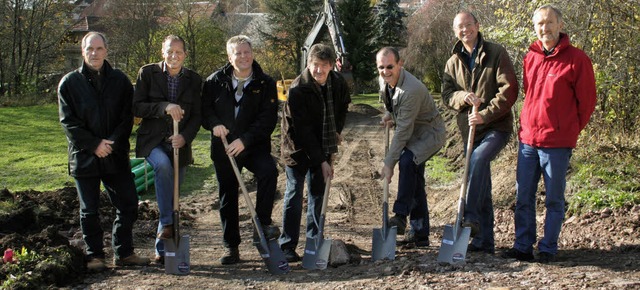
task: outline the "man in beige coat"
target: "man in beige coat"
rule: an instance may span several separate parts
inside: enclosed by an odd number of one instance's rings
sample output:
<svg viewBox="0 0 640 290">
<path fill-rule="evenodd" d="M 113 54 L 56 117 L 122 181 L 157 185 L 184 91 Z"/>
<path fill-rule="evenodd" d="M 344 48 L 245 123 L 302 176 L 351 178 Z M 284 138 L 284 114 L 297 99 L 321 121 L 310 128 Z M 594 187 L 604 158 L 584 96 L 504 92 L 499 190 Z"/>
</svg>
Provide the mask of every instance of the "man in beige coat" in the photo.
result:
<svg viewBox="0 0 640 290">
<path fill-rule="evenodd" d="M 404 69 L 397 49 L 390 47 L 384 47 L 376 54 L 376 63 L 382 85 L 380 95 L 385 104 L 386 110 L 381 123 L 386 126 L 395 126 L 394 134 L 381 172 L 382 178 L 386 178 L 389 183 L 393 175 L 393 170 L 397 162 L 399 169 L 398 194 L 392 210 L 396 215 L 390 219 L 390 226 L 397 226 L 397 234 L 404 234 L 408 215 L 411 221 L 411 230 L 405 237 L 405 242 L 411 242 L 420 247 L 429 246 L 429 217 L 425 186 L 425 163 L 432 156 L 444 145 L 446 132 L 444 122 L 439 113 L 432 97 L 423 83 Z"/>
</svg>

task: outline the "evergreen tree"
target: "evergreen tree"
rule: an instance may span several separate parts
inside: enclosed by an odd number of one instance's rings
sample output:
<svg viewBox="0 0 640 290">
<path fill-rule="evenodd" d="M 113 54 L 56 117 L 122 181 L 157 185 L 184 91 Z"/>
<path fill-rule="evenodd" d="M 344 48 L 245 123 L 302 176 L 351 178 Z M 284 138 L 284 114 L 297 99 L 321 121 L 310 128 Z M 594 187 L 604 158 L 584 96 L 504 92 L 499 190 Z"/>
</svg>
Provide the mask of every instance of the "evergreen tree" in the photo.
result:
<svg viewBox="0 0 640 290">
<path fill-rule="evenodd" d="M 270 58 L 264 59 L 261 63 L 265 69 L 273 71 L 276 70 L 281 72 L 284 77 L 293 77 L 300 73 L 299 68 L 302 53 L 301 49 L 306 38 L 313 27 L 318 14 L 322 9 L 323 0 L 300 0 L 296 1 L 284 0 L 272 0 L 264 2 L 268 15 L 268 24 L 265 29 L 260 31 L 265 40 L 268 51 L 261 52 Z M 273 76 L 277 78 L 278 74 Z"/>
<path fill-rule="evenodd" d="M 407 28 L 402 19 L 408 15 L 399 7 L 400 0 L 380 0 L 377 5 L 378 15 L 377 13 L 376 25 L 377 29 L 376 42 L 378 47 L 386 46 L 405 47 L 406 45 Z"/>
<path fill-rule="evenodd" d="M 337 6 L 343 29 L 343 37 L 346 51 L 348 52 L 348 59 L 352 66 L 352 72 L 355 84 L 354 93 L 357 92 L 357 88 L 361 86 L 363 82 L 371 81 L 375 76 L 375 47 L 373 41 L 375 35 L 376 27 L 374 23 L 374 15 L 370 6 L 370 0 L 345 0 Z"/>
</svg>

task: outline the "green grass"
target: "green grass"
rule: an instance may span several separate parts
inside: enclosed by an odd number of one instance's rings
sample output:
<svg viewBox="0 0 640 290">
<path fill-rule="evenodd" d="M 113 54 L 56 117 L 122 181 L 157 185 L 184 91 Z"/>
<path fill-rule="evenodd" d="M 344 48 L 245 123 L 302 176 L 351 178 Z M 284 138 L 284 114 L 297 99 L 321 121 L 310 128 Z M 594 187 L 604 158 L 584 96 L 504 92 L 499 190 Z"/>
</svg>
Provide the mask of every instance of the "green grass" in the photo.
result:
<svg viewBox="0 0 640 290">
<path fill-rule="evenodd" d="M 430 186 L 435 185 L 446 185 L 456 181 L 458 177 L 458 173 L 454 169 L 449 160 L 444 157 L 440 155 L 434 155 L 431 159 L 427 161 L 426 169 L 428 178 L 427 182 Z"/>
<path fill-rule="evenodd" d="M 21 191 L 31 189 L 42 191 L 57 189 L 69 184 L 72 180 L 67 174 L 67 145 L 65 136 L 58 120 L 57 105 L 53 104 L 24 107 L 8 107 L 0 108 L 0 147 L 2 151 L 0 158 L 0 187 L 5 187 L 12 191 Z"/>
<path fill-rule="evenodd" d="M 618 208 L 636 204 L 640 204 L 640 169 L 638 165 L 640 161 L 640 153 L 633 154 L 633 150 L 621 151 L 614 148 L 598 145 L 593 143 L 583 142 L 584 148 L 577 149 L 576 155 L 572 157 L 572 173 L 568 182 L 574 189 L 574 193 L 569 200 L 569 211 L 575 213 L 583 212 L 589 210 L 596 210 L 607 207 Z"/>
<path fill-rule="evenodd" d="M 378 100 L 379 96 L 378 93 L 374 93 L 370 94 L 360 94 L 352 96 L 351 97 L 352 103 L 355 104 L 365 104 L 369 105 L 373 107 L 378 107 L 382 105 Z"/>
</svg>

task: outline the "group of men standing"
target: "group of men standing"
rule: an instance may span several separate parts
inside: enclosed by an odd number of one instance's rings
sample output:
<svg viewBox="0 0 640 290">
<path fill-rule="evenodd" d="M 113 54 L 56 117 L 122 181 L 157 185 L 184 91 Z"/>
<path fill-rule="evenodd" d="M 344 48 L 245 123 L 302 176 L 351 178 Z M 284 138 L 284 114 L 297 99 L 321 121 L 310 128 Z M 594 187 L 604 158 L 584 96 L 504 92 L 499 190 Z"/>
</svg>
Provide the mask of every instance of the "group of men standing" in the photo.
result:
<svg viewBox="0 0 640 290">
<path fill-rule="evenodd" d="M 83 66 L 62 78 L 58 89 L 60 120 L 69 142 L 69 174 L 74 177 L 80 202 L 80 221 L 86 248 L 88 270 L 105 270 L 102 230 L 98 214 L 101 181 L 116 211 L 112 240 L 115 265 L 147 265 L 151 260 L 134 254 L 131 228 L 137 217 L 137 197 L 129 163 L 129 139 L 134 115 L 142 119 L 137 135 L 136 156 L 145 158 L 153 168 L 157 201 L 160 214 L 155 247 L 155 263 L 164 263 L 164 240 L 172 238 L 174 222 L 172 216 L 174 175 L 172 150 L 179 149 L 179 183 L 183 180 L 187 165 L 192 162 L 191 144 L 201 126 L 211 132 L 211 155 L 218 183 L 224 252 L 221 264 L 238 264 L 240 237 L 238 203 L 238 183 L 228 156 L 234 157 L 240 169 L 245 168 L 255 175 L 257 182 L 256 211 L 266 239 L 277 239 L 289 263 L 301 260 L 295 250 L 299 240 L 305 180 L 307 185 L 306 237 L 313 237 L 316 233 L 326 182 L 333 177 L 333 162 L 341 142 L 350 97 L 346 79 L 333 70 L 337 57 L 330 46 L 318 43 L 310 48 L 306 69 L 292 82 L 288 100 L 283 108 L 281 153 L 286 175 L 282 232 L 271 221 L 278 174 L 271 152 L 271 135 L 276 126 L 278 106 L 275 82 L 254 59 L 250 38 L 242 35 L 232 37 L 227 42 L 228 63 L 205 79 L 183 65 L 188 52 L 183 38 L 173 35 L 167 36 L 162 43 L 163 61 L 143 66 L 139 71 L 134 89 L 127 77 L 106 62 L 107 40 L 103 33 L 89 32 L 82 41 Z M 525 101 L 520 120 L 517 174 L 516 235 L 514 246 L 503 256 L 528 261 L 533 260 L 533 245 L 536 241 L 535 194 L 540 175 L 545 179 L 547 209 L 544 236 L 538 245 L 540 262 L 549 262 L 555 258 L 564 209 L 565 177 L 572 151 L 595 106 L 595 84 L 591 62 L 584 53 L 570 44 L 568 35 L 562 32 L 562 12 L 546 4 L 534 12 L 533 21 L 538 40 L 532 44 L 524 62 L 524 84 Z M 473 238 L 468 250 L 495 253 L 490 163 L 506 145 L 513 131 L 512 107 L 517 98 L 519 85 L 510 59 L 504 47 L 484 40 L 479 30 L 479 22 L 471 12 L 463 11 L 454 16 L 453 29 L 458 39 L 445 68 L 442 89 L 443 104 L 458 112 L 457 122 L 465 142 L 470 125 L 476 128 L 469 173 L 464 225 L 472 228 Z M 403 240 L 421 246 L 429 246 L 429 214 L 426 197 L 425 164 L 445 144 L 445 123 L 425 85 L 403 68 L 403 61 L 396 47 L 383 47 L 376 55 L 376 65 L 381 83 L 380 94 L 386 109 L 380 124 L 394 128 L 393 138 L 381 170 L 381 176 L 390 183 L 396 163 L 399 171 L 398 189 L 390 224 L 398 228 L 398 234 L 404 234 L 408 218 L 410 229 Z M 173 122 L 179 122 L 178 132 L 173 132 Z M 223 145 L 223 138 L 229 141 L 228 148 Z M 472 106 L 478 107 L 477 113 L 472 113 Z"/>
<path fill-rule="evenodd" d="M 167 36 L 162 43 L 162 61 L 143 66 L 138 73 L 135 88 L 123 73 L 112 68 L 106 59 L 107 39 L 103 33 L 89 32 L 81 41 L 83 64 L 81 68 L 68 74 L 61 81 L 58 89 L 60 120 L 67 136 L 69 148 L 69 171 L 76 181 L 80 203 L 80 221 L 86 246 L 87 268 L 92 272 L 106 269 L 103 235 L 99 222 L 100 183 L 102 182 L 116 211 L 113 229 L 114 265 L 146 265 L 151 261 L 133 253 L 132 227 L 137 217 L 137 196 L 129 164 L 129 142 L 134 116 L 141 118 L 136 141 L 136 156 L 145 158 L 153 168 L 156 198 L 158 203 L 159 217 L 154 262 L 164 264 L 164 240 L 174 237 L 173 196 L 174 185 L 173 150 L 179 149 L 179 183 L 183 180 L 187 165 L 192 162 L 191 144 L 201 126 L 211 132 L 211 154 L 218 183 L 221 219 L 225 252 L 220 259 L 221 264 L 234 264 L 240 261 L 238 246 L 240 242 L 238 202 L 238 183 L 228 156 L 234 157 L 240 170 L 245 167 L 255 175 L 257 182 L 256 212 L 267 240 L 279 238 L 288 260 L 300 260 L 295 251 L 298 240 L 305 178 L 309 180 L 309 214 L 319 216 L 325 181 L 333 176 L 331 161 L 340 141 L 350 97 L 346 82 L 340 74 L 332 71 L 337 57 L 330 46 L 322 44 L 313 45 L 308 56 L 309 66 L 292 84 L 283 125 L 283 156 L 286 161 L 287 183 L 282 233 L 272 222 L 272 212 L 276 190 L 278 172 L 271 151 L 271 135 L 276 126 L 278 109 L 276 83 L 254 59 L 250 38 L 242 35 L 232 37 L 227 42 L 228 63 L 204 80 L 195 72 L 183 66 L 187 52 L 183 38 L 173 35 Z M 317 232 L 317 225 L 308 222 L 308 232 Z M 178 122 L 178 132 L 173 132 L 173 122 Z M 227 148 L 222 139 L 230 140 Z M 254 241 L 260 238 L 254 231 Z"/>
</svg>

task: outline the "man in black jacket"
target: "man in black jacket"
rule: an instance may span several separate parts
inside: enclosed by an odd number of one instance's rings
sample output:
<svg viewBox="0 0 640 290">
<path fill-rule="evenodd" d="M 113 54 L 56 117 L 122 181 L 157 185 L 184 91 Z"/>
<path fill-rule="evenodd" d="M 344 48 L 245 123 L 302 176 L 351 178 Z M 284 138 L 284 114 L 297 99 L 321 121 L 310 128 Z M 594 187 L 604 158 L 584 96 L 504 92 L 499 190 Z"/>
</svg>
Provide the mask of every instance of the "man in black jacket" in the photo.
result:
<svg viewBox="0 0 640 290">
<path fill-rule="evenodd" d="M 84 61 L 82 67 L 65 75 L 59 85 L 58 92 L 60 121 L 68 141 L 69 174 L 74 177 L 80 204 L 80 221 L 84 241 L 86 245 L 87 267 L 89 271 L 101 271 L 106 269 L 103 239 L 103 230 L 100 225 L 99 213 L 100 191 L 100 181 L 104 186 L 112 203 L 116 210 L 116 218 L 113 223 L 112 234 L 112 243 L 114 250 L 114 264 L 118 266 L 127 265 L 147 265 L 150 259 L 140 257 L 134 254 L 132 228 L 137 218 L 137 196 L 129 160 L 129 138 L 132 128 L 132 120 L 131 107 L 133 88 L 129 80 L 121 71 L 113 69 L 105 59 L 107 52 L 106 38 L 102 33 L 90 32 L 82 40 L 81 45 Z"/>
<path fill-rule="evenodd" d="M 302 201 L 305 176 L 309 181 L 309 185 L 306 236 L 310 238 L 315 236 L 319 230 L 313 220 L 319 221 L 326 180 L 333 177 L 332 157 L 336 152 L 341 139 L 340 133 L 344 127 L 348 105 L 351 101 L 347 84 L 343 77 L 332 69 L 337 58 L 331 47 L 323 44 L 315 44 L 310 49 L 306 69 L 293 81 L 289 93 L 289 98 L 283 110 L 281 154 L 286 165 L 285 169 L 287 180 L 284 200 L 283 221 L 283 232 L 279 241 L 288 262 L 300 261 L 300 257 L 295 251 L 299 237 L 302 208 Z"/>
<path fill-rule="evenodd" d="M 160 215 L 157 236 L 155 246 L 155 263 L 164 264 L 164 239 L 169 239 L 173 237 L 173 197 L 174 185 L 173 148 L 179 149 L 179 183 L 183 180 L 187 165 L 192 162 L 191 144 L 198 132 L 201 123 L 200 96 L 202 80 L 197 73 L 183 66 L 187 53 L 184 40 L 180 37 L 175 35 L 168 35 L 163 42 L 162 49 L 163 61 L 146 65 L 139 70 L 133 100 L 133 114 L 143 119 L 137 132 L 136 155 L 145 158 L 153 166 L 155 191 Z M 173 120 L 179 121 L 179 134 L 173 137 Z"/>
<path fill-rule="evenodd" d="M 253 58 L 251 42 L 247 36 L 239 35 L 231 38 L 227 41 L 227 51 L 229 63 L 209 76 L 204 83 L 202 95 L 202 126 L 206 129 L 212 131 L 211 144 L 211 156 L 219 185 L 220 213 L 223 231 L 223 243 L 226 250 L 220 260 L 221 264 L 234 264 L 239 262 L 238 246 L 240 242 L 238 202 L 238 182 L 227 155 L 234 156 L 241 171 L 244 166 L 254 174 L 257 180 L 257 190 L 256 211 L 267 240 L 279 237 L 279 229 L 272 225 L 272 212 L 277 182 L 277 171 L 274 159 L 271 155 L 271 134 L 275 128 L 277 117 L 277 91 L 275 81 L 263 72 L 261 67 Z M 225 150 L 221 138 L 226 137 L 230 146 Z M 258 239 L 257 232 L 254 231 L 254 242 Z"/>
</svg>

